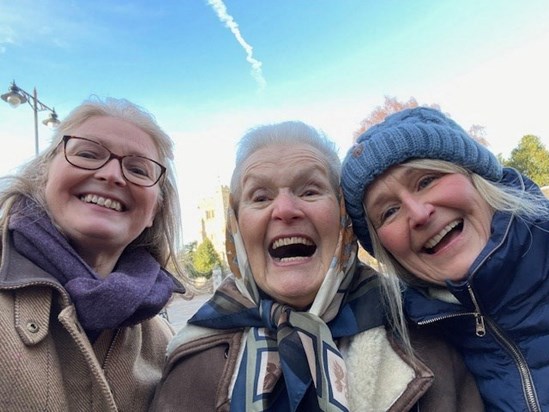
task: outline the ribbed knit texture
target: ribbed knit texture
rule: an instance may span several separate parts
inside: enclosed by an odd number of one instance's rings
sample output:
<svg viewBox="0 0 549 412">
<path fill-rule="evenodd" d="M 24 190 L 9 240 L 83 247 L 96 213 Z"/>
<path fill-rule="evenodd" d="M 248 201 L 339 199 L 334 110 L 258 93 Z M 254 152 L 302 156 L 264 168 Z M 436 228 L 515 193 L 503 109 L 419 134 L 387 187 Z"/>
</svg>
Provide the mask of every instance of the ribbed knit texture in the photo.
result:
<svg viewBox="0 0 549 412">
<path fill-rule="evenodd" d="M 104 278 L 96 274 L 90 266 L 86 264 L 55 227 L 44 211 L 30 199 L 24 198 L 16 206 L 17 210 L 10 217 L 9 228 L 12 232 L 13 244 L 17 251 L 57 279 L 69 294 L 77 309 L 79 321 L 93 341 L 103 329 L 113 329 L 137 324 L 158 314 L 168 301 L 174 289 L 173 281 L 149 252 L 143 247 L 125 250 L 118 261 L 115 270 Z"/>
<path fill-rule="evenodd" d="M 411 109 L 406 109 L 387 117 L 383 122 L 371 127 L 358 138 L 355 145 L 350 148 L 343 162 L 341 182 L 348 214 L 352 220 L 354 230 L 361 244 L 369 253 L 374 254 L 368 230 L 363 204 L 365 191 L 375 178 L 391 167 L 412 159 L 433 159 L 449 161 L 465 168 L 491 181 L 499 181 L 502 176 L 502 166 L 492 152 L 469 136 L 458 124 L 437 110 L 425 107 L 419 107 Z"/>
</svg>

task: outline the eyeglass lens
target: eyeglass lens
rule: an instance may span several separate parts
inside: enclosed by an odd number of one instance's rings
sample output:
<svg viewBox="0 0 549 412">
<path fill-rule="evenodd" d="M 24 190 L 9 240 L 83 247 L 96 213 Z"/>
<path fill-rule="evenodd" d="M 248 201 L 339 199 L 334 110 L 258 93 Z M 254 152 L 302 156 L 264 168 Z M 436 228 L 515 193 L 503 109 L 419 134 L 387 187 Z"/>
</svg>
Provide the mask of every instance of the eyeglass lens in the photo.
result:
<svg viewBox="0 0 549 412">
<path fill-rule="evenodd" d="M 119 160 L 122 167 L 122 172 L 124 176 L 128 181 L 141 186 L 152 186 L 159 180 L 163 172 L 162 166 L 150 159 L 136 155 L 122 156 L 115 155 L 102 145 L 98 143 L 88 139 L 70 136 L 66 141 L 65 146 L 65 155 L 68 162 L 77 167 L 89 170 L 96 170 L 104 166 L 110 159 L 115 158 Z"/>
</svg>

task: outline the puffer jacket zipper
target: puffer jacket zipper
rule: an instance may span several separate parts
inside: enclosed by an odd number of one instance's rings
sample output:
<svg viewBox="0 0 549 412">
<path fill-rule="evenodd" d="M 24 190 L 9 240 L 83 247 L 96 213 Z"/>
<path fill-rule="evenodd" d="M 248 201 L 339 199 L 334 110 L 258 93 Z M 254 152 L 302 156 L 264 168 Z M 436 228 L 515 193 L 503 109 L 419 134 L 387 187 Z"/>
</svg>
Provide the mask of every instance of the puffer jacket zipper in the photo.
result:
<svg viewBox="0 0 549 412">
<path fill-rule="evenodd" d="M 481 312 L 475 295 L 470 284 L 468 284 L 468 291 L 472 302 L 475 308 L 475 312 L 471 312 L 441 316 L 418 322 L 418 325 L 424 325 L 434 323 L 442 320 L 460 316 L 473 316 L 475 320 L 475 332 L 477 336 L 483 338 L 486 334 L 486 326 L 492 331 L 496 339 L 500 344 L 504 350 L 508 352 L 515 363 L 521 378 L 523 392 L 529 412 L 541 412 L 541 410 L 533 382 L 529 367 L 521 352 L 515 343 L 508 339 L 494 321 L 489 318 L 484 316 Z"/>
<path fill-rule="evenodd" d="M 541 408 L 538 401 L 530 371 L 526 361 L 516 344 L 507 338 L 495 322 L 489 318 L 482 315 L 475 295 L 470 284 L 467 284 L 468 292 L 475 307 L 475 311 L 476 335 L 480 337 L 484 337 L 486 333 L 486 323 L 494 334 L 497 340 L 504 349 L 510 354 L 518 369 L 522 384 L 523 391 L 529 411 L 534 412 L 541 412 Z"/>
</svg>

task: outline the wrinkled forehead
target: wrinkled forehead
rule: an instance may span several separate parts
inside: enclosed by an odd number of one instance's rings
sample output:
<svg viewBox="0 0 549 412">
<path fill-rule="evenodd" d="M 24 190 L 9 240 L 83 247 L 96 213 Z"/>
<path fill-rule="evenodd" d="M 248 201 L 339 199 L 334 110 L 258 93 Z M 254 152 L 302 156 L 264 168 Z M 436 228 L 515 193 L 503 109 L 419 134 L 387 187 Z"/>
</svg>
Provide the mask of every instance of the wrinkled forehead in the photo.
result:
<svg viewBox="0 0 549 412">
<path fill-rule="evenodd" d="M 339 183 L 337 174 L 331 170 L 329 161 L 324 153 L 315 147 L 310 145 L 301 143 L 290 145 L 283 143 L 274 143 L 258 149 L 251 153 L 236 166 L 231 181 L 231 191 L 235 209 L 242 194 L 243 187 L 250 179 L 267 181 L 278 179 L 280 185 L 280 179 L 288 179 L 288 185 L 292 177 L 310 173 L 318 173 L 327 177 L 333 189 L 337 194 Z"/>
<path fill-rule="evenodd" d="M 314 167 L 328 174 L 328 163 L 324 154 L 314 147 L 304 144 L 287 145 L 281 144 L 274 144 L 257 150 L 249 156 L 242 164 L 241 182 L 251 175 L 262 173 L 273 174 L 279 172 L 283 172 L 289 168 L 297 170 Z"/>
</svg>

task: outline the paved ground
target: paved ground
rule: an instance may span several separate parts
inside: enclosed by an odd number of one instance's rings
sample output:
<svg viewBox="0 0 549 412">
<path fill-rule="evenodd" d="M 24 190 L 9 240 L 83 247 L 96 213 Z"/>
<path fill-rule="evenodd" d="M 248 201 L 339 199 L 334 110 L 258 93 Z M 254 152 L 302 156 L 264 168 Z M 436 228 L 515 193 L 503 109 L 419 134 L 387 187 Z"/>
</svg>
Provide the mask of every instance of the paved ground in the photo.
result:
<svg viewBox="0 0 549 412">
<path fill-rule="evenodd" d="M 177 331 L 186 324 L 186 321 L 197 311 L 199 307 L 211 297 L 211 294 L 196 295 L 190 300 L 185 300 L 176 294 L 174 298 L 167 307 L 168 319 Z"/>
</svg>

